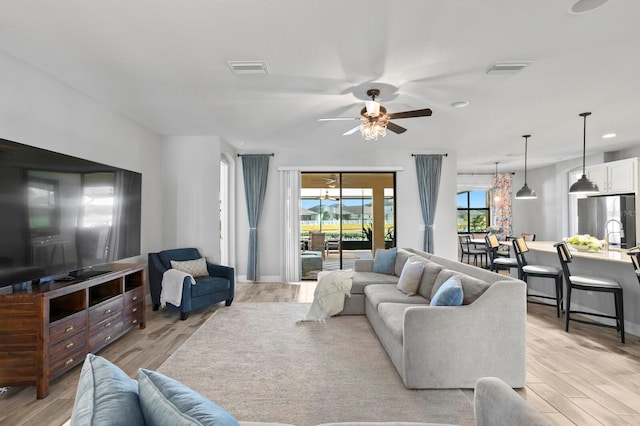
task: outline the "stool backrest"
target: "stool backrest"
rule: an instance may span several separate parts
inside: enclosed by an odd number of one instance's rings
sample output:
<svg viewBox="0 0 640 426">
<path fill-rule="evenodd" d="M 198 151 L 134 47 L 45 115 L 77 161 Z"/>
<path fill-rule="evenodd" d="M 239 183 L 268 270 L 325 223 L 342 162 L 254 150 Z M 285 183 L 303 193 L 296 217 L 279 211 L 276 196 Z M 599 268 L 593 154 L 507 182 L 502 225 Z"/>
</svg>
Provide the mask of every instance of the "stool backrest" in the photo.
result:
<svg viewBox="0 0 640 426">
<path fill-rule="evenodd" d="M 568 264 L 572 262 L 572 255 L 564 241 L 562 241 L 553 245 L 556 247 L 563 272 L 568 284 L 570 281 L 570 273 L 569 269 Z"/>
<path fill-rule="evenodd" d="M 489 235 L 487 235 L 484 237 L 487 244 L 489 248 L 493 249 L 495 248 L 496 250 L 499 246 L 499 242 L 497 236 L 493 234 Z"/>
<path fill-rule="evenodd" d="M 517 261 L 520 272 L 522 273 L 522 268 L 527 265 L 527 263 L 524 254 L 529 251 L 529 250 L 523 237 L 519 237 L 512 240 L 512 244 L 513 244 L 515 256 Z"/>
<path fill-rule="evenodd" d="M 634 270 L 640 284 L 640 247 L 634 247 L 627 252 L 631 259 L 633 264 Z"/>
</svg>

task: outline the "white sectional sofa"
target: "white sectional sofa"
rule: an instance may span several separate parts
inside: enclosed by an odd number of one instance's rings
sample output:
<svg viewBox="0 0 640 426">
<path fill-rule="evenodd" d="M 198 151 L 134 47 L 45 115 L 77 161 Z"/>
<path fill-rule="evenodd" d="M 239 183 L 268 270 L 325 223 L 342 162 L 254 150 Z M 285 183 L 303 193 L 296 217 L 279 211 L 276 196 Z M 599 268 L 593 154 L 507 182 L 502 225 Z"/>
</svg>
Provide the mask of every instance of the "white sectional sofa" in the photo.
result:
<svg viewBox="0 0 640 426">
<path fill-rule="evenodd" d="M 412 249 L 398 249 L 393 275 L 373 272 L 374 260 L 357 260 L 354 269 L 351 297 L 346 300 L 342 314 L 365 314 L 407 388 L 473 388 L 479 378 L 489 376 L 498 377 L 514 388 L 524 387 L 526 379 L 526 286 L 523 281 Z M 459 276 L 464 292 L 463 306 L 430 306 L 430 301 L 439 287 L 454 274 Z M 410 258 L 424 262 L 424 272 L 416 295 L 409 296 L 398 290 L 397 284 L 405 263 Z"/>
</svg>

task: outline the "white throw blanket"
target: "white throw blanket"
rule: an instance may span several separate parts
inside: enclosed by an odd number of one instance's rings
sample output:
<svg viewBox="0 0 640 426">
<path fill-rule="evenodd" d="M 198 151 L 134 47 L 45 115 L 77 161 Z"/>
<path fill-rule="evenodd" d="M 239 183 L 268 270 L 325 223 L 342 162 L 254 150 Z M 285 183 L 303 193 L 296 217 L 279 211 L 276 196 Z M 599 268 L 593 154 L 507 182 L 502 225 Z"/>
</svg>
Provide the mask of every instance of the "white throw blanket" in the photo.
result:
<svg viewBox="0 0 640 426">
<path fill-rule="evenodd" d="M 189 277 L 193 286 L 196 282 L 192 275 L 175 269 L 169 269 L 164 272 L 161 285 L 162 286 L 160 298 L 161 306 L 165 307 L 167 302 L 177 307 L 181 305 L 184 278 Z"/>
<path fill-rule="evenodd" d="M 345 296 L 350 298 L 350 292 L 352 285 L 352 281 L 353 271 L 332 271 L 322 276 L 319 280 L 316 288 L 314 292 L 314 299 L 307 315 L 303 321 L 323 321 L 327 318 L 343 311 Z"/>
</svg>

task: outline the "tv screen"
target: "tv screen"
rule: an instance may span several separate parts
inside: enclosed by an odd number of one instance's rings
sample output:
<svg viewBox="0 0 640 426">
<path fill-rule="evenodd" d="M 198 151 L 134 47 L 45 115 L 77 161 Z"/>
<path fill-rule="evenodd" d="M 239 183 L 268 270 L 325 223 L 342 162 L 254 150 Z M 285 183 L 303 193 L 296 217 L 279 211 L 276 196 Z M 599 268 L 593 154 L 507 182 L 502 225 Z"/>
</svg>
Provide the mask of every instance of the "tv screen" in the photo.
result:
<svg viewBox="0 0 640 426">
<path fill-rule="evenodd" d="M 6 140 L 0 138 L 0 286 L 22 283 L 45 277 L 54 277 L 70 274 L 80 275 L 92 267 L 135 256 L 140 254 L 141 195 L 142 174 Z"/>
</svg>

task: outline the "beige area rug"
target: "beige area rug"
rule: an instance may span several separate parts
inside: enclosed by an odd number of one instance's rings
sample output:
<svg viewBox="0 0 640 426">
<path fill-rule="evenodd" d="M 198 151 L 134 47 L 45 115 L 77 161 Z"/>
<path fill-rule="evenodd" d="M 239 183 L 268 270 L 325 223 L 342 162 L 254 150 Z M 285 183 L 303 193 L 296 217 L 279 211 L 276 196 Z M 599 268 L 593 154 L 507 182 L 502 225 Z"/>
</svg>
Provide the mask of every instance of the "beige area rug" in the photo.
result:
<svg viewBox="0 0 640 426">
<path fill-rule="evenodd" d="M 223 407 L 239 420 L 281 422 L 303 426 L 329 422 L 358 421 L 414 421 L 473 425 L 473 405 L 461 390 L 407 390 L 364 316 L 333 317 L 322 323 L 311 322 L 295 323 L 306 315 L 311 304 L 281 303 L 236 303 L 231 306 L 218 309 L 158 370 L 180 381 Z"/>
</svg>

